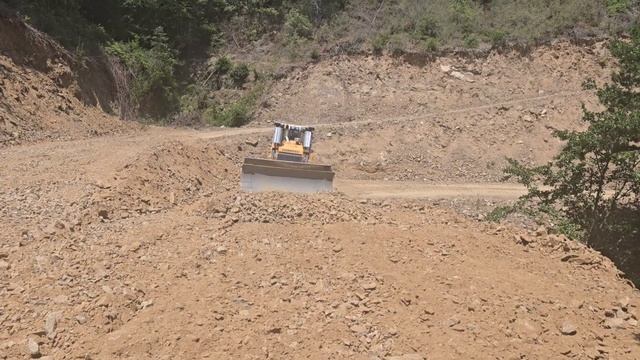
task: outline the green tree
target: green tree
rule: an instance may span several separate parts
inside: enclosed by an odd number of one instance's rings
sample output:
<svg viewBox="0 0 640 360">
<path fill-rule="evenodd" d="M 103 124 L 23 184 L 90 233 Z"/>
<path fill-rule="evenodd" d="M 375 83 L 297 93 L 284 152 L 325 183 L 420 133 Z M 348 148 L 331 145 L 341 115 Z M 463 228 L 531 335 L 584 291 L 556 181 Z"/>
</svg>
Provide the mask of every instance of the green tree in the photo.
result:
<svg viewBox="0 0 640 360">
<path fill-rule="evenodd" d="M 589 125 L 585 131 L 556 131 L 555 136 L 566 142 L 559 154 L 550 163 L 536 167 L 528 167 L 514 160 L 510 160 L 510 165 L 506 170 L 509 177 L 514 177 L 529 189 L 525 198 L 559 222 L 569 225 L 583 241 L 613 257 L 622 257 L 619 261 L 625 261 L 629 254 L 640 248 L 640 28 L 636 28 L 632 33 L 630 41 L 614 41 L 610 47 L 612 55 L 619 61 L 619 69 L 612 75 L 612 82 L 599 87 L 591 79 L 584 84 L 586 88 L 595 90 L 604 110 L 599 112 L 589 111 L 583 105 L 583 120 Z"/>
<path fill-rule="evenodd" d="M 120 59 L 130 74 L 131 80 L 130 92 L 137 108 L 144 113 L 156 116 L 162 116 L 168 114 L 177 107 L 178 101 L 176 93 L 176 83 L 174 73 L 177 63 L 176 52 L 168 44 L 168 39 L 162 28 L 157 28 L 151 37 L 139 38 L 125 42 L 113 42 L 106 49 L 107 53 Z"/>
</svg>

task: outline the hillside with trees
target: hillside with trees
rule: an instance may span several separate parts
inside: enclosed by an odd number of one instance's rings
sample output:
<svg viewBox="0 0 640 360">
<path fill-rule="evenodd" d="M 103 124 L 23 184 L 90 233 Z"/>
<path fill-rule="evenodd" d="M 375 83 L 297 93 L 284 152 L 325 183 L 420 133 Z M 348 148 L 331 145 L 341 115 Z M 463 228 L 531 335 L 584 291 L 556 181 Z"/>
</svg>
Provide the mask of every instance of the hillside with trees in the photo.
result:
<svg viewBox="0 0 640 360">
<path fill-rule="evenodd" d="M 58 40 L 78 58 L 101 56 L 114 56 L 123 67 L 118 73 L 126 78 L 125 101 L 121 106 L 137 116 L 155 121 L 236 126 L 249 121 L 257 98 L 273 77 L 289 64 L 299 64 L 338 54 L 385 53 L 401 56 L 408 53 L 426 56 L 457 50 L 476 52 L 494 48 L 516 47 L 523 49 L 561 37 L 582 41 L 618 34 L 628 30 L 639 9 L 633 0 L 517 0 L 436 0 L 432 1 L 404 0 L 390 1 L 330 0 L 107 0 L 98 2 L 86 0 L 4 0 L 0 2 L 37 28 Z"/>
</svg>

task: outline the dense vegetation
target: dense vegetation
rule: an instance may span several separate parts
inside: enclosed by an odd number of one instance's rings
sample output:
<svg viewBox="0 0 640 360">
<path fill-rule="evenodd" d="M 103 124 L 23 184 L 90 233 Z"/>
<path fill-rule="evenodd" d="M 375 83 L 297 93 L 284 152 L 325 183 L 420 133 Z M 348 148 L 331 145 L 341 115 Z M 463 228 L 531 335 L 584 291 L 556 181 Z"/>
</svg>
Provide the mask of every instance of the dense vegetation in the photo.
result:
<svg viewBox="0 0 640 360">
<path fill-rule="evenodd" d="M 628 28 L 637 11 L 637 2 L 632 0 L 301 0 L 1 0 L 35 26 L 51 35 L 80 57 L 106 53 L 117 58 L 130 78 L 130 98 L 138 113 L 158 119 L 170 117 L 188 121 L 201 119 L 219 124 L 238 125 L 248 119 L 258 91 L 264 87 L 262 73 L 273 69 L 256 69 L 233 56 L 243 50 L 261 49 L 261 63 L 276 65 L 283 62 L 315 60 L 322 54 L 368 51 L 376 53 L 432 52 L 451 47 L 478 48 L 516 43 L 527 44 L 565 34 L 594 35 L 617 33 Z"/>
<path fill-rule="evenodd" d="M 513 160 L 507 170 L 508 174 L 528 187 L 528 194 L 523 199 L 522 205 L 533 206 L 535 211 L 547 215 L 553 225 L 560 231 L 584 241 L 616 261 L 620 267 L 631 275 L 640 284 L 640 264 L 637 260 L 640 253 L 640 27 L 633 31 L 630 41 L 614 41 L 610 50 L 619 62 L 619 70 L 612 76 L 612 83 L 599 86 L 592 81 L 586 81 L 585 86 L 596 91 L 599 99 L 605 110 L 596 112 L 584 109 L 583 120 L 589 125 L 585 131 L 558 131 L 555 135 L 567 144 L 551 163 L 536 167 L 527 167 Z"/>
</svg>

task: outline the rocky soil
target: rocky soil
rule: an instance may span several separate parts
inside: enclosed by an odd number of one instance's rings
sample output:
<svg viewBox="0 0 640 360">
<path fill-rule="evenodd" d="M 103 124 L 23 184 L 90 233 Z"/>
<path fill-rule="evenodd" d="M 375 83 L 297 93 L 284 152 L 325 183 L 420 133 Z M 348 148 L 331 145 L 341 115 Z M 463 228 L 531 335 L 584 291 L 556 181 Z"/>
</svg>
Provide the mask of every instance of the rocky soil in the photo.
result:
<svg viewBox="0 0 640 360">
<path fill-rule="evenodd" d="M 82 64 L 77 63 L 63 48 L 43 34 L 23 23 L 0 12 L 0 147 L 46 140 L 66 140 L 129 132 L 139 129 L 139 125 L 123 122 L 105 112 L 112 112 L 111 103 L 114 99 L 115 90 L 108 70 L 105 65 L 94 59 L 88 59 Z"/>
<path fill-rule="evenodd" d="M 43 75 L 1 57 L 15 73 L 6 77 L 2 90 L 29 89 L 21 100 L 2 98 L 24 135 L 4 142 L 0 156 L 0 359 L 395 359 L 640 359 L 639 294 L 608 259 L 582 245 L 540 229 L 486 223 L 449 209 L 463 194 L 452 192 L 395 196 L 393 188 L 358 190 L 353 185 L 342 193 L 320 195 L 246 194 L 238 190 L 240 164 L 245 155 L 264 155 L 269 132 L 258 123 L 249 129 L 196 131 L 154 128 L 128 130 L 130 126 L 91 114 L 69 97 L 71 107 L 52 128 L 42 125 L 59 102 Z M 286 108 L 307 119 L 314 104 L 327 102 L 327 116 L 310 119 L 320 124 L 315 160 L 335 164 L 338 179 L 403 180 L 481 183 L 499 176 L 497 159 L 509 154 L 534 160 L 548 158 L 559 144 L 544 142 L 547 126 L 580 126 L 575 104 L 592 99 L 579 91 L 578 80 L 587 75 L 605 76 L 608 68 L 599 68 L 597 51 L 560 45 L 519 61 L 514 55 L 498 55 L 463 66 L 454 59 L 444 59 L 422 68 L 385 59 L 362 59 L 322 62 L 276 85 L 271 105 L 259 119 L 272 120 Z M 324 88 L 332 77 L 344 78 L 349 93 L 336 92 L 336 101 L 350 98 L 361 87 L 357 107 L 328 105 L 331 98 L 294 89 Z M 100 133 L 102 119 L 108 122 L 105 136 L 86 138 L 85 128 Z M 399 190 L 411 189 L 416 182 L 397 182 Z M 384 82 L 374 86 L 373 68 Z M 481 194 L 466 200 L 487 202 Z M 434 82 L 417 81 L 420 73 Z M 394 94 L 387 101 L 375 94 Z"/>
</svg>

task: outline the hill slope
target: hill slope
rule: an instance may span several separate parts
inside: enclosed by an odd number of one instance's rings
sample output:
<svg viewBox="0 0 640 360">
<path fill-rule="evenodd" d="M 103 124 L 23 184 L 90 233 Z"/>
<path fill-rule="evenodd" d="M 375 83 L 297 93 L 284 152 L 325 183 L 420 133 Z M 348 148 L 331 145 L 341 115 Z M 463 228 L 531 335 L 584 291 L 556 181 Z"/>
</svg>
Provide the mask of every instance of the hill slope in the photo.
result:
<svg viewBox="0 0 640 360">
<path fill-rule="evenodd" d="M 46 139 L 69 139 L 123 132 L 136 127 L 122 122 L 114 116 L 106 113 L 111 110 L 111 103 L 114 96 L 114 89 L 108 69 L 97 60 L 84 64 L 77 64 L 65 50 L 45 35 L 28 26 L 21 21 L 0 12 L 0 92 L 0 146 L 12 145 Z"/>
</svg>

